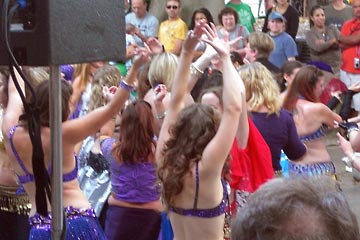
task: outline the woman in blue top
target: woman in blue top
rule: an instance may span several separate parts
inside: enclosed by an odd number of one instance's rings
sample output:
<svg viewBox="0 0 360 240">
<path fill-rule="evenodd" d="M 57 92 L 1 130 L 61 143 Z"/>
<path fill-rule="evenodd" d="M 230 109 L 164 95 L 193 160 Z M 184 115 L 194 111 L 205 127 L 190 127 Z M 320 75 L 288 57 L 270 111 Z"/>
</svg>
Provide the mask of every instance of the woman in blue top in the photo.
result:
<svg viewBox="0 0 360 240">
<path fill-rule="evenodd" d="M 161 129 L 156 152 L 156 157 L 159 167 L 158 174 L 163 186 L 163 194 L 166 207 L 170 210 L 169 215 L 174 232 L 175 239 L 215 239 L 222 240 L 224 236 L 223 231 L 226 195 L 226 191 L 221 181 L 223 166 L 231 148 L 238 125 L 238 121 L 242 108 L 242 100 L 244 96 L 244 87 L 231 61 L 229 46 L 217 37 L 215 25 L 211 24 L 211 28 L 202 21 L 194 30 L 189 32 L 184 42 L 177 71 L 172 88 L 172 93 L 169 107 Z M 221 117 L 212 107 L 199 104 L 195 104 L 184 108 L 184 104 L 187 82 L 190 72 L 190 66 L 196 44 L 204 31 L 209 39 L 202 39 L 213 46 L 218 53 L 223 64 L 222 69 L 224 81 L 223 94 L 224 109 Z"/>
</svg>

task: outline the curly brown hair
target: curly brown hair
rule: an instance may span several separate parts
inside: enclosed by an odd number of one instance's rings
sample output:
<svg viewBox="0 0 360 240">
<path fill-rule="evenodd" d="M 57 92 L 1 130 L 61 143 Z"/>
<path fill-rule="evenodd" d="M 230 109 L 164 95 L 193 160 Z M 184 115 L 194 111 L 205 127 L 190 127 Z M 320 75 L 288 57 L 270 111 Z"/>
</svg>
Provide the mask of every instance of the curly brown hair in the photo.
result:
<svg viewBox="0 0 360 240">
<path fill-rule="evenodd" d="M 158 176 L 163 185 L 163 191 L 164 199 L 168 206 L 173 205 L 176 194 L 177 196 L 183 189 L 184 184 L 183 182 L 185 175 L 190 174 L 190 167 L 195 163 L 201 160 L 203 151 L 212 138 L 215 136 L 220 122 L 220 115 L 210 106 L 199 104 L 194 104 L 183 109 L 179 115 L 177 121 L 170 130 L 170 139 L 165 143 L 164 152 L 164 160 L 162 165 L 158 169 Z"/>
</svg>

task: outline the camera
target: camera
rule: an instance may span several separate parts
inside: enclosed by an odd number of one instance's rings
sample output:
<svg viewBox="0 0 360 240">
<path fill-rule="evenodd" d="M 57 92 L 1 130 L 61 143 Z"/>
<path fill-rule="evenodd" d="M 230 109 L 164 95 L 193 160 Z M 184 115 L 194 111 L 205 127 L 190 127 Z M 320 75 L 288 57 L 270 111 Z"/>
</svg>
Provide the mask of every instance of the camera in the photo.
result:
<svg viewBox="0 0 360 240">
<path fill-rule="evenodd" d="M 360 59 L 358 58 L 354 58 L 354 67 L 355 69 L 359 69 L 360 67 Z"/>
</svg>

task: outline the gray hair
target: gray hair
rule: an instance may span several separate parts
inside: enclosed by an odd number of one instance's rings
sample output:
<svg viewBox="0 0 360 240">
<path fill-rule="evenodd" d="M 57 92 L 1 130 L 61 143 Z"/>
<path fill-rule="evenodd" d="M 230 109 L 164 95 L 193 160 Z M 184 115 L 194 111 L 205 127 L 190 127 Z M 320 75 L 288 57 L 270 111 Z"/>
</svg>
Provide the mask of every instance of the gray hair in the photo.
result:
<svg viewBox="0 0 360 240">
<path fill-rule="evenodd" d="M 265 184 L 249 197 L 246 205 L 238 213 L 232 227 L 232 240 L 244 240 L 257 239 L 265 240 L 269 239 L 284 240 L 334 240 L 338 239 L 347 240 L 360 239 L 359 230 L 356 217 L 350 208 L 338 183 L 329 177 L 321 176 L 323 177 L 284 179 L 273 179 Z"/>
</svg>

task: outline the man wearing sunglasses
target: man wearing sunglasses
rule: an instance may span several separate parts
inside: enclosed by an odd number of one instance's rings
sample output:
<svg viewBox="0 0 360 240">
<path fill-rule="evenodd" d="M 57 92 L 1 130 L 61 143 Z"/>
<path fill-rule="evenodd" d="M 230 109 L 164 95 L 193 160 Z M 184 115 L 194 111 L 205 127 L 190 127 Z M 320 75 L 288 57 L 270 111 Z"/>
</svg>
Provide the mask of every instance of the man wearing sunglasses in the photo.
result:
<svg viewBox="0 0 360 240">
<path fill-rule="evenodd" d="M 131 7 L 131 12 L 125 16 L 125 20 L 127 24 L 129 23 L 135 26 L 135 40 L 138 46 L 144 47 L 144 42 L 146 42 L 149 37 L 157 37 L 158 30 L 159 26 L 159 22 L 157 18 L 149 13 L 147 9 L 148 2 L 145 0 L 132 0 Z"/>
<path fill-rule="evenodd" d="M 182 44 L 186 36 L 188 29 L 186 24 L 180 17 L 180 11 L 181 9 L 180 4 L 180 0 L 167 0 L 166 7 L 166 12 L 168 16 L 168 19 L 164 21 L 160 24 L 158 36 L 159 36 L 159 40 L 164 46 L 166 52 L 170 52 L 174 54 L 179 55 L 181 51 Z"/>
</svg>

